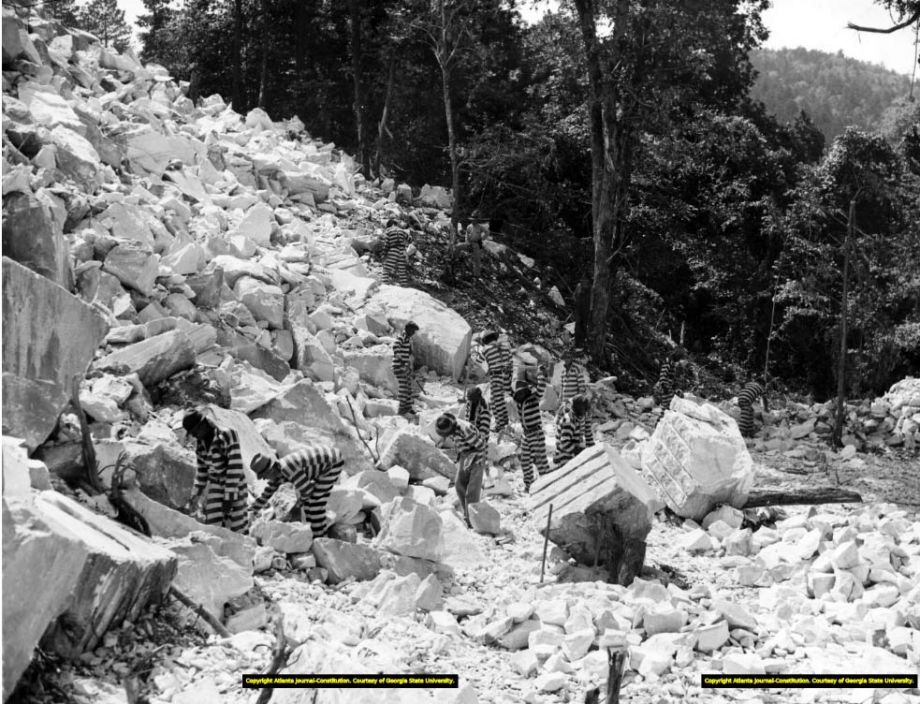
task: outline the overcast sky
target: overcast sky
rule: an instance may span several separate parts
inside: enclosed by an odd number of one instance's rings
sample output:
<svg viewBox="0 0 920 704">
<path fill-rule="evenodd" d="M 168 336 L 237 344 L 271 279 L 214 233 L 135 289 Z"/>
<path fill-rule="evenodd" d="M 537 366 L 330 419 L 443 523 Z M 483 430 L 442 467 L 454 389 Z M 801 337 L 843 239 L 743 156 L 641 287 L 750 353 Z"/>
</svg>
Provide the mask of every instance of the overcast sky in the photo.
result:
<svg viewBox="0 0 920 704">
<path fill-rule="evenodd" d="M 835 53 L 842 50 L 845 55 L 864 61 L 881 64 L 893 70 L 909 75 L 914 65 L 914 33 L 907 29 L 888 35 L 860 33 L 845 28 L 848 21 L 863 25 L 885 27 L 890 26 L 891 19 L 886 12 L 871 0 L 774 0 L 773 5 L 763 16 L 771 35 L 765 45 L 770 48 L 795 47 L 801 46 Z M 119 0 L 119 4 L 125 11 L 129 22 L 133 22 L 138 13 L 143 12 L 142 0 Z M 532 8 L 535 3 L 526 0 L 520 3 L 523 15 L 531 21 L 541 16 L 544 10 Z M 545 6 L 557 6 L 557 2 L 546 0 L 535 4 Z"/>
</svg>

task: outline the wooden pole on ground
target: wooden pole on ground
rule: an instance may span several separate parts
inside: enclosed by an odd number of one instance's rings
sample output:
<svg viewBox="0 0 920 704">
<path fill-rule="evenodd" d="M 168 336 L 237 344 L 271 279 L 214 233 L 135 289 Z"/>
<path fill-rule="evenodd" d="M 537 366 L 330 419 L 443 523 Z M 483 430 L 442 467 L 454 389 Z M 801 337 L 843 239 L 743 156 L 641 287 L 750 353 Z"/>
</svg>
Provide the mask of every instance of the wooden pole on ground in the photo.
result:
<svg viewBox="0 0 920 704">
<path fill-rule="evenodd" d="M 541 566 L 541 570 L 540 583 L 542 584 L 544 580 L 545 566 L 547 555 L 548 546 L 550 529 L 553 507 L 550 503 L 548 512 L 547 523 L 545 534 L 543 550 Z"/>
<path fill-rule="evenodd" d="M 228 638 L 232 635 L 226 627 L 222 624 L 201 605 L 197 603 L 173 585 L 169 589 L 169 595 L 193 611 L 213 629 L 219 636 Z"/>
<path fill-rule="evenodd" d="M 627 654 L 627 650 L 611 649 L 608 652 L 608 661 L 609 665 L 607 685 L 607 693 L 606 704 L 619 704 L 620 700 L 620 689 L 622 682 Z"/>
</svg>

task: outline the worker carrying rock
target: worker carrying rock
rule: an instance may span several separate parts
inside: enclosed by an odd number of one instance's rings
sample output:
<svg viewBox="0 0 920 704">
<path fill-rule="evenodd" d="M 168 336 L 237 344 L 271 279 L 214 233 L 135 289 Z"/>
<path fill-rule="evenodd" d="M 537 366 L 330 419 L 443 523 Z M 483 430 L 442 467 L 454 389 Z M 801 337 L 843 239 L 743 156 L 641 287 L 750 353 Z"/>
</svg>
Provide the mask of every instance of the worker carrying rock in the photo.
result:
<svg viewBox="0 0 920 704">
<path fill-rule="evenodd" d="M 398 414 L 406 416 L 414 414 L 412 395 L 412 384 L 414 369 L 414 365 L 411 344 L 411 339 L 420 327 L 413 321 L 409 321 L 405 324 L 403 334 L 396 339 L 393 346 L 393 370 L 398 382 L 398 399 L 399 403 Z"/>
<path fill-rule="evenodd" d="M 322 537 L 327 533 L 326 508 L 331 490 L 338 480 L 344 464 L 341 451 L 335 447 L 324 445 L 315 445 L 287 454 L 280 462 L 276 457 L 260 454 L 255 455 L 251 462 L 251 468 L 258 478 L 268 480 L 266 488 L 252 505 L 252 511 L 257 514 L 268 502 L 283 483 L 291 483 L 296 491 L 298 499 L 291 514 L 310 524 L 314 537 Z"/>
<path fill-rule="evenodd" d="M 187 507 L 192 514 L 201 513 L 201 522 L 210 525 L 218 525 L 237 532 L 243 532 L 248 528 L 247 505 L 248 494 L 239 439 L 235 429 L 218 427 L 214 419 L 208 416 L 206 409 L 197 409 L 187 413 L 182 420 L 183 429 L 196 440 L 197 469 L 194 484 L 194 494 Z"/>
<path fill-rule="evenodd" d="M 467 526 L 472 528 L 469 516 L 469 504 L 479 503 L 487 458 L 488 441 L 486 436 L 477 431 L 470 423 L 457 419 L 452 413 L 445 413 L 438 417 L 435 426 L 436 433 L 443 439 L 450 440 L 458 455 L 457 459 L 458 469 L 455 482 L 455 487 Z"/>
</svg>

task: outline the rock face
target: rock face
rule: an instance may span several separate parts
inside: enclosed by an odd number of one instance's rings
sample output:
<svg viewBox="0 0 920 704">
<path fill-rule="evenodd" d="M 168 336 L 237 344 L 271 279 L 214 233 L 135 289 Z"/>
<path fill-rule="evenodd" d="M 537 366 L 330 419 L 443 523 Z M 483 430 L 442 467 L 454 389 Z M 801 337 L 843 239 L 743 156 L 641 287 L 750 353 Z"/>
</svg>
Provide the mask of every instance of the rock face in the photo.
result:
<svg viewBox="0 0 920 704">
<path fill-rule="evenodd" d="M 467 322 L 457 313 L 423 291 L 384 284 L 377 293 L 371 297 L 368 303 L 368 308 L 382 307 L 389 321 L 394 328 L 401 330 L 407 321 L 414 320 L 419 326 L 419 330 L 413 338 L 413 350 L 416 362 L 443 374 L 452 376 L 455 381 L 461 378 L 463 368 L 469 354 L 472 331 Z"/>
<path fill-rule="evenodd" d="M 69 289 L 71 281 L 70 266 L 68 259 L 68 249 L 62 233 L 62 222 L 56 224 L 47 204 L 30 194 L 15 193 L 4 196 L 2 233 L 4 254 L 57 284 Z"/>
<path fill-rule="evenodd" d="M 128 461 L 134 469 L 138 485 L 143 492 L 152 499 L 172 509 L 183 508 L 192 496 L 194 480 L 197 466 L 194 453 L 171 445 L 163 444 L 152 445 L 130 442 L 123 445 Z"/>
<path fill-rule="evenodd" d="M 149 387 L 193 365 L 195 361 L 195 350 L 189 337 L 183 330 L 171 330 L 113 352 L 96 362 L 95 367 L 100 370 L 121 373 L 136 373 L 144 384 Z"/>
<path fill-rule="evenodd" d="M 405 497 L 397 497 L 388 507 L 380 533 L 377 538 L 376 543 L 379 547 L 399 555 L 436 561 L 441 557 L 441 549 L 440 545 L 442 520 L 439 514 L 432 509 Z"/>
<path fill-rule="evenodd" d="M 226 602 L 247 592 L 253 587 L 252 566 L 244 567 L 229 558 L 219 556 L 212 547 L 211 542 L 220 539 L 204 534 L 197 534 L 190 538 L 171 541 L 168 546 L 178 557 L 178 572 L 175 579 L 176 586 L 188 596 L 201 605 L 218 620 L 223 617 L 223 608 Z"/>
<path fill-rule="evenodd" d="M 397 381 L 392 368 L 392 349 L 385 345 L 378 345 L 357 351 L 344 350 L 343 355 L 345 366 L 355 368 L 358 372 L 361 380 L 387 390 L 395 394 L 397 390 Z"/>
<path fill-rule="evenodd" d="M 368 546 L 346 542 L 329 538 L 317 538 L 313 544 L 313 553 L 319 566 L 328 570 L 330 584 L 337 584 L 351 577 L 358 581 L 374 579 L 382 568 L 378 551 Z"/>
<path fill-rule="evenodd" d="M 553 507 L 549 538 L 582 563 L 593 564 L 595 557 L 609 569 L 618 584 L 629 584 L 642 569 L 645 553 L 645 539 L 651 527 L 651 517 L 660 505 L 652 490 L 640 475 L 627 464 L 614 449 L 604 444 L 598 444 L 583 451 L 558 470 L 538 479 L 531 489 L 533 524 L 544 532 L 550 503 Z"/>
<path fill-rule="evenodd" d="M 453 480 L 456 474 L 456 466 L 445 453 L 435 446 L 431 439 L 416 427 L 411 426 L 397 431 L 385 448 L 381 455 L 380 464 L 385 470 L 397 465 L 407 470 L 412 480 L 419 482 L 439 476 Z"/>
<path fill-rule="evenodd" d="M 170 551 L 53 491 L 45 491 L 26 498 L 3 500 L 3 531 L 4 697 L 8 693 L 31 658 L 32 651 L 41 637 L 43 647 L 70 658 L 95 648 L 107 630 L 125 619 L 135 620 L 146 605 L 163 597 L 176 572 L 176 558 Z M 54 625 L 60 616 L 67 627 Z"/>
<path fill-rule="evenodd" d="M 726 503 L 736 507 L 743 507 L 753 483 L 753 462 L 735 421 L 710 403 L 699 406 L 689 400 L 675 398 L 642 451 L 642 466 L 651 483 L 668 506 L 680 516 L 701 520 L 716 504 Z"/>
<path fill-rule="evenodd" d="M 58 416 L 69 400 L 73 375 L 82 376 L 107 331 L 107 325 L 98 312 L 59 286 L 4 256 L 3 261 L 3 432 L 24 439 L 30 451 L 46 439 L 55 426 Z"/>
</svg>

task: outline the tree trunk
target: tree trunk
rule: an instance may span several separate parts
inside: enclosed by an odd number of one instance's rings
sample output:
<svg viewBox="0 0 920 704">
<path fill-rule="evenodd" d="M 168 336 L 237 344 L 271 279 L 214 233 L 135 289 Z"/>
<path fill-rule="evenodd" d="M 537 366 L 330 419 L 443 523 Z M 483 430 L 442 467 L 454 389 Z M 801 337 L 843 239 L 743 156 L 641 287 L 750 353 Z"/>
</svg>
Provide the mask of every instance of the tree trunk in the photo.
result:
<svg viewBox="0 0 920 704">
<path fill-rule="evenodd" d="M 452 201 L 450 247 L 451 254 L 455 246 L 459 222 L 460 185 L 459 172 L 459 166 L 451 100 L 450 79 L 451 75 L 449 67 L 444 66 L 442 71 L 443 97 L 448 134 L 448 143 L 451 167 L 452 185 Z"/>
<path fill-rule="evenodd" d="M 389 133 L 386 125 L 395 77 L 396 60 L 394 56 L 389 63 L 388 76 L 386 89 L 384 103 L 381 113 L 381 117 L 378 123 L 378 132 L 375 157 L 374 162 L 374 171 L 378 178 L 381 174 L 381 164 L 384 136 Z"/>
<path fill-rule="evenodd" d="M 263 0 L 261 8 L 262 14 L 261 60 L 259 91 L 257 104 L 259 108 L 264 109 L 266 104 L 267 82 L 268 76 L 268 62 L 269 44 L 268 40 L 269 32 L 269 13 L 268 0 Z"/>
<path fill-rule="evenodd" d="M 833 444 L 838 447 L 842 447 L 842 433 L 845 415 L 846 367 L 847 343 L 847 324 L 849 273 L 850 245 L 852 232 L 854 225 L 856 200 L 854 199 L 850 201 L 846 236 L 844 244 L 844 261 L 841 306 L 840 347 L 837 372 L 837 406 L 833 437 Z"/>
<path fill-rule="evenodd" d="M 751 491 L 746 502 L 742 508 L 746 509 L 759 507 L 783 505 L 814 505 L 834 503 L 862 503 L 862 498 L 858 493 L 834 487 L 819 487 L 814 488 L 782 491 L 761 489 Z"/>
<path fill-rule="evenodd" d="M 364 119 L 364 98 L 362 64 L 363 53 L 361 30 L 361 7 L 360 0 L 349 0 L 351 32 L 351 50 L 354 96 L 354 111 L 356 127 L 357 147 L 357 156 L 361 170 L 365 177 L 370 177 L 370 163 Z"/>
<path fill-rule="evenodd" d="M 242 69 L 242 0 L 235 0 L 234 7 L 234 29 L 233 52 L 232 81 L 232 96 L 233 107 L 238 113 L 243 113 L 245 108 L 243 104 Z"/>
</svg>

